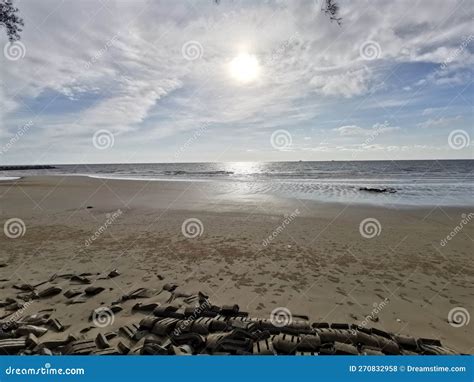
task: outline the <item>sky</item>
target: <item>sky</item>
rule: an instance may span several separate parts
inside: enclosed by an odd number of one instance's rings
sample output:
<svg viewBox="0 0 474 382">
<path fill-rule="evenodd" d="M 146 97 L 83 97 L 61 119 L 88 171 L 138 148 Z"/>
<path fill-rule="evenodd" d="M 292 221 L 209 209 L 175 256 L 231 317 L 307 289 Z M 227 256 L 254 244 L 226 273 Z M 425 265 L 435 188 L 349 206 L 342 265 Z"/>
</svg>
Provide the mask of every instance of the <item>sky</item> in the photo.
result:
<svg viewBox="0 0 474 382">
<path fill-rule="evenodd" d="M 339 1 L 342 25 L 328 19 L 319 0 L 279 1 L 199 0 L 173 1 L 115 0 L 15 0 L 25 24 L 20 43 L 9 44 L 4 32 L 0 33 L 0 137 L 0 164 L 120 163 L 319 160 L 473 159 L 474 149 L 474 87 L 472 83 L 474 56 L 474 2 L 449 0 Z"/>
</svg>

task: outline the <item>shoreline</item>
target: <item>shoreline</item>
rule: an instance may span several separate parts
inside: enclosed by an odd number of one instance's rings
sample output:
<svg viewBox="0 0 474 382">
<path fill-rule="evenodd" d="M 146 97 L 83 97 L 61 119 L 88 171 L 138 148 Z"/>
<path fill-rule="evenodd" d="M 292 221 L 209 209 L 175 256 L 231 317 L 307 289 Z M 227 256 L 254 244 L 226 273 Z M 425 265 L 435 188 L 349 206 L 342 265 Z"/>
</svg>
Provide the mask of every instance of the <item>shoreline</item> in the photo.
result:
<svg viewBox="0 0 474 382">
<path fill-rule="evenodd" d="M 351 202 L 339 200 L 325 200 L 322 198 L 309 198 L 295 197 L 293 198 L 286 196 L 268 194 L 260 196 L 290 201 L 299 200 L 312 204 L 318 204 L 330 206 L 332 205 L 336 206 L 351 205 L 355 207 L 368 208 L 393 209 L 417 210 L 421 211 L 439 207 L 443 208 L 464 210 L 474 209 L 474 202 L 471 204 L 444 204 L 440 205 L 436 204 L 421 204 L 391 203 L 389 202 L 384 205 L 380 203 L 358 200 Z M 14 181 L 29 180 L 33 181 L 36 179 L 61 178 L 66 177 L 95 179 L 99 180 L 119 182 L 124 181 L 128 182 L 163 183 L 186 183 L 190 184 L 201 183 L 215 184 L 229 182 L 239 182 L 239 180 L 222 179 L 161 179 L 153 178 L 153 179 L 121 177 L 106 176 L 83 174 L 55 174 L 53 175 L 32 175 L 13 177 L 0 177 L 0 184 Z"/>
<path fill-rule="evenodd" d="M 34 177 L 8 182 L 0 182 L 1 224 L 12 218 L 22 219 L 26 228 L 24 235 L 15 239 L 0 235 L 0 263 L 8 264 L 0 270 L 0 301 L 18 292 L 13 285 L 41 283 L 55 274 L 105 273 L 117 269 L 121 276 L 98 285 L 107 288 L 96 297 L 72 306 L 62 295 L 35 301 L 32 310 L 54 309 L 54 316 L 75 333 L 89 326 L 88 315 L 102 303 L 106 305 L 135 288 L 156 288 L 165 283 L 177 284 L 186 291 L 201 291 L 219 306 L 236 303 L 252 316 L 269 317 L 273 309 L 284 306 L 295 315 L 305 315 L 318 322 L 361 324 L 378 303 L 389 299 L 369 326 L 388 331 L 416 337 L 437 338 L 445 345 L 458 351 L 472 354 L 474 343 L 469 334 L 469 326 L 453 327 L 448 322 L 448 313 L 459 306 L 473 312 L 474 288 L 470 282 L 474 274 L 470 252 L 473 226 L 468 225 L 444 247 L 439 244 L 456 226 L 466 208 L 441 208 L 395 209 L 370 206 L 333 204 L 277 198 L 267 195 L 234 195 L 220 194 L 200 183 L 122 181 L 70 176 L 64 177 Z M 367 218 L 377 219 L 382 230 L 372 238 L 361 237 L 360 223 Z M 126 304 L 124 310 L 116 315 L 116 325 L 131 323 L 136 316 Z M 195 238 L 192 230 L 184 235 L 183 226 L 188 219 L 198 219 L 203 226 Z M 65 291 L 69 287 L 59 279 L 53 282 Z M 264 240 L 275 232 L 276 236 L 264 247 Z M 287 225 L 283 222 L 293 213 L 297 215 Z M 120 216 L 111 219 L 120 210 Z"/>
</svg>

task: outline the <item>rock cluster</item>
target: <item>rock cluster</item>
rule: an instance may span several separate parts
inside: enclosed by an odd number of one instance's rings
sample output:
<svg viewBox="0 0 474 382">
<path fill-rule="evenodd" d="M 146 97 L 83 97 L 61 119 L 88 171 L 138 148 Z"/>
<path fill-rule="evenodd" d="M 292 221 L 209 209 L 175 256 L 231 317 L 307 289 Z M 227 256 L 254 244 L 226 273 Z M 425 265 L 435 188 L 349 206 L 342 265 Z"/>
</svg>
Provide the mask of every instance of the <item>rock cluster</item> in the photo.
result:
<svg viewBox="0 0 474 382">
<path fill-rule="evenodd" d="M 110 304 L 98 306 L 82 319 L 78 318 L 76 323 L 88 325 L 76 333 L 54 316 L 55 312 L 74 304 L 91 303 L 107 289 L 97 284 L 101 282 L 105 285 L 120 274 L 115 270 L 107 274 L 68 274 L 55 276 L 37 285 L 22 284 L 12 286 L 17 292 L 15 298 L 10 297 L 0 302 L 0 306 L 7 314 L 0 319 L 0 354 L 38 355 L 126 355 L 193 355 L 197 354 L 234 355 L 372 355 L 456 354 L 443 346 L 439 340 L 407 337 L 390 333 L 374 328 L 361 327 L 352 324 L 312 322 L 305 316 L 288 314 L 282 318 L 255 318 L 240 310 L 238 305 L 219 306 L 213 305 L 207 296 L 201 292 L 187 293 L 179 289 L 177 285 L 167 283 L 156 289 L 140 287 L 120 297 Z M 66 301 L 24 316 L 25 306 L 37 300 L 48 301 L 53 298 Z"/>
</svg>

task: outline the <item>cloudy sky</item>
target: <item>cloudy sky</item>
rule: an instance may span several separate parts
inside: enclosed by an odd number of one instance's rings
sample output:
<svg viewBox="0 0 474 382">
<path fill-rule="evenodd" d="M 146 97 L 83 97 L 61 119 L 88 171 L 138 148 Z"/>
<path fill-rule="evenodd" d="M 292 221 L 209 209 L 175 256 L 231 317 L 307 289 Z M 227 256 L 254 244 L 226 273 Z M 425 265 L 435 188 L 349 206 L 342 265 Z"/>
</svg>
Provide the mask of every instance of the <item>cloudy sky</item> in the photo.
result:
<svg viewBox="0 0 474 382">
<path fill-rule="evenodd" d="M 16 0 L 25 24 L 20 44 L 9 45 L 5 33 L 1 33 L 0 76 L 0 164 L 49 163 L 162 162 L 212 161 L 472 158 L 474 134 L 473 124 L 474 3 L 470 0 L 340 1 L 342 25 L 330 21 L 317 1 L 255 1 L 221 0 L 218 5 L 211 0 L 164 1 L 124 0 Z"/>
</svg>

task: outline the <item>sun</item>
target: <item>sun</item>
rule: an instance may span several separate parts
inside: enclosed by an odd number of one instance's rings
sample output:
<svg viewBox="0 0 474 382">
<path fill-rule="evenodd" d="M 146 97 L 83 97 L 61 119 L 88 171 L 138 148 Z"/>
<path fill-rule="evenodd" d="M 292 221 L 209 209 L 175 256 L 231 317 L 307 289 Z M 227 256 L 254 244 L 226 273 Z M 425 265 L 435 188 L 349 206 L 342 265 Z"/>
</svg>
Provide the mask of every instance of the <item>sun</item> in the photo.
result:
<svg viewBox="0 0 474 382">
<path fill-rule="evenodd" d="M 257 79 L 259 75 L 260 69 L 259 64 L 257 58 L 253 55 L 245 53 L 241 53 L 233 59 L 230 63 L 230 73 L 233 78 L 240 82 L 245 83 L 251 82 Z"/>
</svg>

